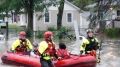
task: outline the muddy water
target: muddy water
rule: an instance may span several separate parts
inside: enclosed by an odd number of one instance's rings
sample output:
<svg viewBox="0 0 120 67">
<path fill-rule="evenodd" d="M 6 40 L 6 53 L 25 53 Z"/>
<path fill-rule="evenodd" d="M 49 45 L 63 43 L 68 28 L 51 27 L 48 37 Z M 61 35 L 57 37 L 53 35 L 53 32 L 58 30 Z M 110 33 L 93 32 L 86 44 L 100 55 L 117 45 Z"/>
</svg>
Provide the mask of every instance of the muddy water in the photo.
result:
<svg viewBox="0 0 120 67">
<path fill-rule="evenodd" d="M 120 67 L 120 48 L 119 50 L 120 46 L 120 41 L 104 41 L 106 42 L 102 43 L 102 50 L 100 51 L 101 55 L 101 63 L 97 64 L 97 67 Z M 17 38 L 13 38 L 11 39 L 10 40 L 6 42 L 4 41 L 0 41 L 0 54 L 4 53 L 8 48 L 10 48 L 11 43 Z M 71 42 L 73 43 L 66 44 L 70 46 L 67 46 L 68 50 L 71 51 L 75 50 L 77 48 L 74 46 L 75 44 L 74 43 L 76 42 Z M 2 64 L 1 60 L 0 62 L 0 67 L 15 67 L 17 66 L 5 65 L 7 64 Z M 74 44 L 74 45 L 70 45 L 72 44 Z"/>
<path fill-rule="evenodd" d="M 9 50 L 10 47 L 12 42 L 17 38 L 15 37 L 10 39 L 8 40 L 10 41 L 0 41 L 0 58 L 2 54 L 8 50 Z M 10 65 L 3 64 L 1 60 L 0 61 L 0 67 L 16 67 L 18 66 Z"/>
<path fill-rule="evenodd" d="M 103 42 L 101 53 L 101 63 L 99 63 L 97 67 L 120 67 L 120 48 L 119 50 L 120 46 L 120 41 L 108 41 L 104 43 Z"/>
</svg>

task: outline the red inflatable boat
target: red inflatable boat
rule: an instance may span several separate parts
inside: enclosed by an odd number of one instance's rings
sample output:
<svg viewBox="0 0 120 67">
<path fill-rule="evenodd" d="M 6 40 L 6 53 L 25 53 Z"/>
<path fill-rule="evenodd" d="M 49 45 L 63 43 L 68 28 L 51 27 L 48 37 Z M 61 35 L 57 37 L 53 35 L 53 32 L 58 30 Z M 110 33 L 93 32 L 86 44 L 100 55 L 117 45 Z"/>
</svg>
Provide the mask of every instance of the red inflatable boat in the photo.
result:
<svg viewBox="0 0 120 67">
<path fill-rule="evenodd" d="M 68 59 L 66 59 L 54 61 L 53 62 L 55 66 L 56 67 L 96 67 L 96 61 L 95 57 L 88 55 L 84 55 L 80 56 L 70 55 L 72 56 Z M 5 53 L 7 54 L 3 54 L 3 56 L 1 58 L 2 62 L 6 64 L 15 64 L 20 66 L 29 67 L 41 67 L 41 65 L 39 59 L 40 58 L 31 57 L 33 56 L 23 55 L 12 53 Z"/>
</svg>

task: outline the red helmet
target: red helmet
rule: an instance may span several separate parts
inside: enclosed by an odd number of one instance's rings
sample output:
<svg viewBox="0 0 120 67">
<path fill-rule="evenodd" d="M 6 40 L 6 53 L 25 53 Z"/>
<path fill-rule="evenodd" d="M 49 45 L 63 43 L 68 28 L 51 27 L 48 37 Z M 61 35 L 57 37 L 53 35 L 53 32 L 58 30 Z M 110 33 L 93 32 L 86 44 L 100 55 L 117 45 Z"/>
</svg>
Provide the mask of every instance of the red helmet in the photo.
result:
<svg viewBox="0 0 120 67">
<path fill-rule="evenodd" d="M 26 36 L 26 32 L 22 31 L 18 34 L 21 35 Z"/>
<path fill-rule="evenodd" d="M 44 33 L 44 37 L 47 38 L 48 38 L 54 34 L 50 31 L 48 31 Z"/>
</svg>

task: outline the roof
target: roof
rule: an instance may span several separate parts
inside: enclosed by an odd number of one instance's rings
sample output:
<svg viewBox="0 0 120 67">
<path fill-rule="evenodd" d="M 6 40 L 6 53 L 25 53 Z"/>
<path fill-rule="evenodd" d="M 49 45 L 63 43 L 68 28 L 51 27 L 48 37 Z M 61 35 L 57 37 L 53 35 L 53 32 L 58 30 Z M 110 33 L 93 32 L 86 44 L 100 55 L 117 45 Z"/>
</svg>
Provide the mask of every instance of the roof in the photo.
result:
<svg viewBox="0 0 120 67">
<path fill-rule="evenodd" d="M 76 9 L 79 10 L 81 9 L 79 8 L 73 4 L 66 0 L 65 0 L 65 4 L 66 3 L 70 5 Z"/>
<path fill-rule="evenodd" d="M 65 1 L 65 3 L 69 4 L 71 6 L 79 11 L 84 11 L 82 10 L 81 9 L 70 2 L 66 0 Z"/>
<path fill-rule="evenodd" d="M 85 12 L 81 13 L 81 16 L 85 18 L 88 18 L 90 14 L 90 12 L 88 11 L 83 11 Z"/>
</svg>

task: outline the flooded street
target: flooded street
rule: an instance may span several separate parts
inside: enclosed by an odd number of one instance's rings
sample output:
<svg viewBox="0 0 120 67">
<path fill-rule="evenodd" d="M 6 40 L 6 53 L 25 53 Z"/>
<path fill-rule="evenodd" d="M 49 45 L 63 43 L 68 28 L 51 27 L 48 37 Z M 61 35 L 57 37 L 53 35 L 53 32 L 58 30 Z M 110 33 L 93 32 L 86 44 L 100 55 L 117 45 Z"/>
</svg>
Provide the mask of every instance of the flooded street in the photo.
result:
<svg viewBox="0 0 120 67">
<path fill-rule="evenodd" d="M 106 40 L 106 42 L 105 40 L 103 44 L 102 42 L 102 50 L 100 51 L 101 63 L 97 64 L 97 67 L 119 67 L 120 66 L 119 61 L 120 63 L 120 48 L 119 50 L 120 46 L 120 41 L 118 41 Z M 0 41 L 0 56 L 7 50 L 9 49 L 11 44 L 16 38 L 11 38 L 11 40 L 10 38 L 8 42 L 2 41 Z M 75 48 L 73 48 L 73 46 L 76 44 L 72 43 L 70 43 L 66 45 L 69 45 L 68 47 L 68 50 L 71 51 L 76 50 L 77 52 L 77 49 Z M 17 66 L 5 65 L 7 64 L 2 64 L 1 60 L 0 62 L 0 67 L 15 67 Z M 71 45 L 69 44 L 75 44 Z"/>
<path fill-rule="evenodd" d="M 119 50 L 120 46 L 120 41 L 107 41 L 103 43 L 101 53 L 101 63 L 99 63 L 97 67 L 119 67 L 120 66 L 119 61 L 120 63 L 120 48 Z"/>
</svg>

